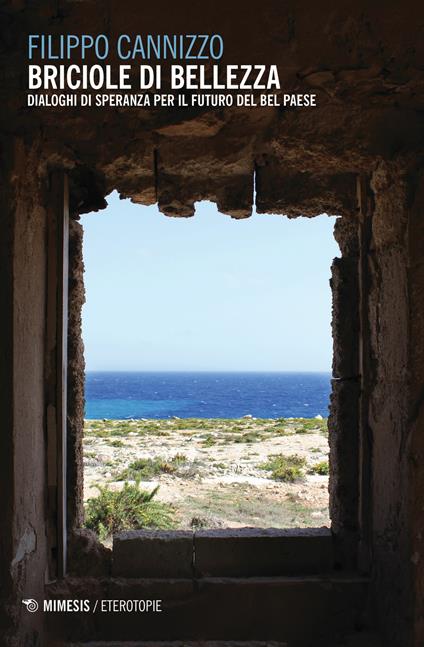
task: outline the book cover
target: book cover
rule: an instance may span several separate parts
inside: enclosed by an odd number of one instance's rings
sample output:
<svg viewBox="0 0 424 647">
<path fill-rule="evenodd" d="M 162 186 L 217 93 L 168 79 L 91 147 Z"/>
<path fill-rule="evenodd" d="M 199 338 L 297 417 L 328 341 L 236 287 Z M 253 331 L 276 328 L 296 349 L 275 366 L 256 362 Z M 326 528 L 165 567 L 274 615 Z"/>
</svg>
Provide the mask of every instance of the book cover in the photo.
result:
<svg viewBox="0 0 424 647">
<path fill-rule="evenodd" d="M 0 482 L 3 499 L 0 541 L 0 645 L 7 647 L 200 647 L 420 647 L 424 645 L 423 492 L 424 275 L 423 271 L 424 11 L 420 3 L 302 1 L 141 3 L 133 0 L 14 0 L 0 3 L 1 127 L 0 307 L 2 323 L 0 366 Z"/>
</svg>

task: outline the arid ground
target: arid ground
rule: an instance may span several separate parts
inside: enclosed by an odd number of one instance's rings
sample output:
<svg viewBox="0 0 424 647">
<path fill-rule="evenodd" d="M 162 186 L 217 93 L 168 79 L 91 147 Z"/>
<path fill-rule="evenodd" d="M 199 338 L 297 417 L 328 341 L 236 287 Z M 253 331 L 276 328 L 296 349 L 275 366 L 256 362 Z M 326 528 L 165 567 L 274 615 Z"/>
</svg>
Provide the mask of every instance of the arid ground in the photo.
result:
<svg viewBox="0 0 424 647">
<path fill-rule="evenodd" d="M 223 527 L 299 527 L 328 525 L 328 452 L 327 421 L 323 419 L 257 419 L 247 417 L 235 420 L 211 419 L 129 420 L 87 420 L 85 424 L 84 451 L 85 481 L 85 500 L 98 495 L 96 485 L 107 486 L 113 490 L 121 489 L 126 481 L 131 483 L 137 481 L 144 490 L 151 491 L 159 485 L 155 500 L 171 505 L 174 528 Z"/>
</svg>

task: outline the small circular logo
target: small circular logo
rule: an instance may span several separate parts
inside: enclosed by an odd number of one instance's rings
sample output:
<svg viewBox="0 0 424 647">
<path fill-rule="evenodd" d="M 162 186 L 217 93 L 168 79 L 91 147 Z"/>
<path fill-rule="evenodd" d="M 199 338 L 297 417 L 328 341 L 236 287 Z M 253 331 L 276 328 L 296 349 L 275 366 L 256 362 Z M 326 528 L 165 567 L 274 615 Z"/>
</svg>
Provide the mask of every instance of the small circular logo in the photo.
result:
<svg viewBox="0 0 424 647">
<path fill-rule="evenodd" d="M 22 602 L 27 608 L 28 611 L 32 612 L 32 613 L 37 611 L 39 607 L 38 602 L 34 599 L 23 599 Z"/>
</svg>

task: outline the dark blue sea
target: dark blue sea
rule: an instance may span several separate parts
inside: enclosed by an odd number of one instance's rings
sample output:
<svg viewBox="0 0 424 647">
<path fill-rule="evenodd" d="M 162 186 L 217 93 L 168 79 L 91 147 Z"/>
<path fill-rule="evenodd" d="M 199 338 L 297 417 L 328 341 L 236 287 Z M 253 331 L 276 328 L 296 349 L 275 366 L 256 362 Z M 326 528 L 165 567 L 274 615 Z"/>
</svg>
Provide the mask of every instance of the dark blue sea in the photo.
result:
<svg viewBox="0 0 424 647">
<path fill-rule="evenodd" d="M 183 417 L 216 418 L 238 418 L 249 414 L 255 417 L 271 418 L 286 417 L 314 417 L 318 414 L 327 418 L 330 389 L 330 373 L 250 373 L 174 372 L 88 372 L 86 376 L 86 419 L 122 419 Z"/>
</svg>

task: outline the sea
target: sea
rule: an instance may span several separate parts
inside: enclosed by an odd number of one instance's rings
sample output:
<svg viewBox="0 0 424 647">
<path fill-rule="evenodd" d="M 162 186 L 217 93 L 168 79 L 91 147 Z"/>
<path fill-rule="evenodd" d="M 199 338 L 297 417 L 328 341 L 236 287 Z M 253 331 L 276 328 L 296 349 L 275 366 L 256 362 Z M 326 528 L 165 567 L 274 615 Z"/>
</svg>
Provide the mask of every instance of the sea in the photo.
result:
<svg viewBox="0 0 424 647">
<path fill-rule="evenodd" d="M 328 417 L 331 373 L 303 372 L 260 372 L 90 372 L 86 373 L 86 385 L 85 390 L 87 419 L 161 419 L 174 417 L 185 418 L 238 418 L 248 415 L 259 418 L 301 417 L 310 418 L 317 416 Z"/>
</svg>

